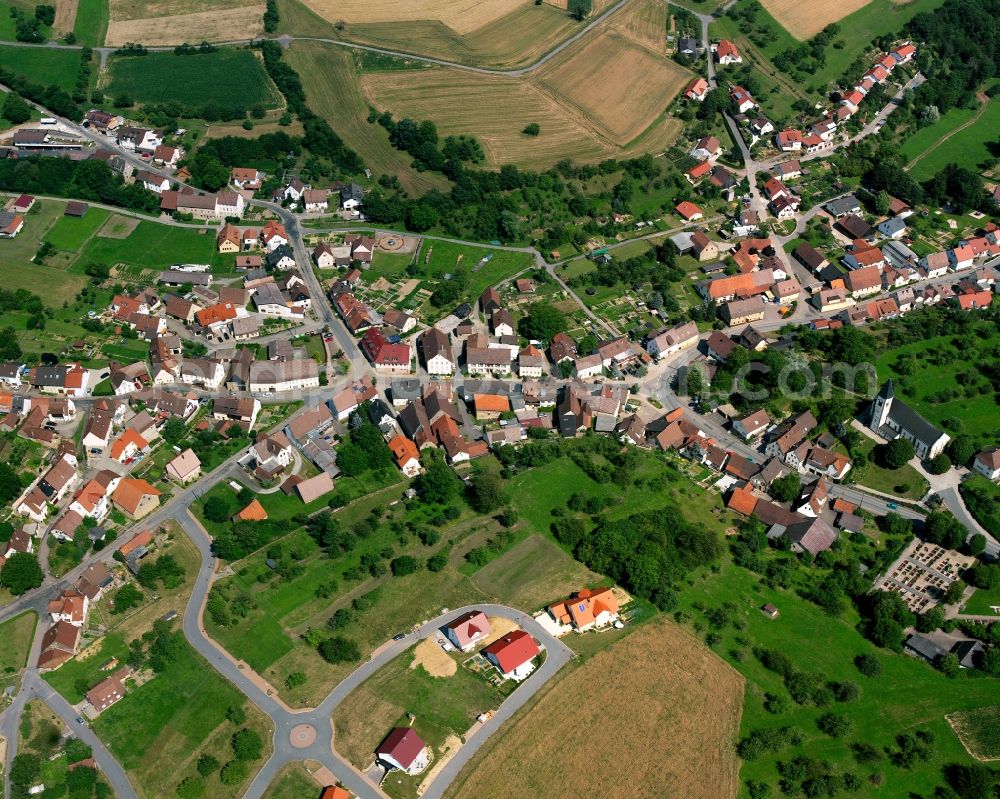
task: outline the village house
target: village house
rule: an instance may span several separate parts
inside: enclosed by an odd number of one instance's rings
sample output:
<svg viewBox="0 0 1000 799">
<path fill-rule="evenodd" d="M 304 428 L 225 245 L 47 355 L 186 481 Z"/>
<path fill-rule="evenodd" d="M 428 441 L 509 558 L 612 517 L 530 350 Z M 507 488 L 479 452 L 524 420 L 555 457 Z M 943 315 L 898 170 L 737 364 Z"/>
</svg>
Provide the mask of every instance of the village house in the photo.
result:
<svg viewBox="0 0 1000 799">
<path fill-rule="evenodd" d="M 646 345 L 647 352 L 655 358 L 660 359 L 697 345 L 699 334 L 697 326 L 694 322 L 687 322 L 670 329 L 661 331 L 647 340 Z"/>
<path fill-rule="evenodd" d="M 253 393 L 269 393 L 298 391 L 319 386 L 319 366 L 312 358 L 272 361 L 256 361 L 250 364 L 248 390 Z"/>
<path fill-rule="evenodd" d="M 363 335 L 360 341 L 360 347 L 377 372 L 393 374 L 412 373 L 412 353 L 410 344 L 405 342 L 391 343 L 377 328 L 369 328 Z"/>
<path fill-rule="evenodd" d="M 411 775 L 417 774 L 425 770 L 429 764 L 430 758 L 427 746 L 412 727 L 397 727 L 392 730 L 381 743 L 376 750 L 376 759 L 389 770 L 397 769 Z"/>
<path fill-rule="evenodd" d="M 473 610 L 462 614 L 444 625 L 443 630 L 445 635 L 455 648 L 463 652 L 471 650 L 477 643 L 490 635 L 491 627 L 486 614 L 479 610 Z"/>
<path fill-rule="evenodd" d="M 481 651 L 483 655 L 498 671 L 506 679 L 520 681 L 526 678 L 534 669 L 533 659 L 537 657 L 540 652 L 537 642 L 525 630 L 515 630 L 498 639 Z"/>
<path fill-rule="evenodd" d="M 703 77 L 699 76 L 690 82 L 684 91 L 684 95 L 687 99 L 698 102 L 704 101 L 710 88 L 707 80 Z"/>
<path fill-rule="evenodd" d="M 110 707 L 124 697 L 126 691 L 125 684 L 125 678 L 131 674 L 130 666 L 124 666 L 116 671 L 116 672 L 87 691 L 85 698 L 95 713 L 98 714 Z"/>
<path fill-rule="evenodd" d="M 720 65 L 741 64 L 743 60 L 736 47 L 729 39 L 722 39 L 717 45 L 713 45 L 711 49 L 715 55 L 716 62 Z"/>
<path fill-rule="evenodd" d="M 188 448 L 167 463 L 165 469 L 168 477 L 176 482 L 184 484 L 199 478 L 201 474 L 201 463 L 197 456 L 192 449 Z"/>
<path fill-rule="evenodd" d="M 732 301 L 724 304 L 719 313 L 720 317 L 729 326 L 736 326 L 763 319 L 765 314 L 764 300 L 760 295 L 745 299 Z"/>
<path fill-rule="evenodd" d="M 548 613 L 559 625 L 571 627 L 575 632 L 584 632 L 591 629 L 602 628 L 619 620 L 619 604 L 610 586 L 594 589 L 582 589 L 563 601 L 555 603 L 548 608 Z"/>
<path fill-rule="evenodd" d="M 421 466 L 418 446 L 413 441 L 403 435 L 397 435 L 388 442 L 388 446 L 393 456 L 397 466 L 406 477 L 416 477 L 420 472 Z"/>
<path fill-rule="evenodd" d="M 112 495 L 112 503 L 129 519 L 136 520 L 145 516 L 159 506 L 161 492 L 144 479 L 122 478 Z"/>
<path fill-rule="evenodd" d="M 164 190 L 161 194 L 160 210 L 165 213 L 190 214 L 193 218 L 203 220 L 220 220 L 230 216 L 241 217 L 245 209 L 245 198 L 237 192 L 221 192 L 214 194 L 196 194 L 190 191 Z"/>
<path fill-rule="evenodd" d="M 993 481 L 1000 479 L 1000 448 L 992 446 L 984 449 L 975 456 L 973 463 L 973 470 Z"/>
<path fill-rule="evenodd" d="M 732 424 L 733 432 L 742 437 L 744 440 L 749 441 L 763 435 L 771 424 L 770 418 L 765 410 L 761 409 L 743 418 L 734 420 Z"/>
</svg>

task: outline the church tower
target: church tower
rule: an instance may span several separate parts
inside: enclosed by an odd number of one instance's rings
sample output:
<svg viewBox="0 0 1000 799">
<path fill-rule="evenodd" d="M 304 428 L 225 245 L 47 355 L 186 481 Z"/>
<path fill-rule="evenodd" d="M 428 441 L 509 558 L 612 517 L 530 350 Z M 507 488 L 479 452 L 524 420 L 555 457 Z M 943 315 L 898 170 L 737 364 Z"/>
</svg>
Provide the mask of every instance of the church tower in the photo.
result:
<svg viewBox="0 0 1000 799">
<path fill-rule="evenodd" d="M 894 395 L 892 381 L 890 378 L 880 391 L 872 403 L 871 416 L 869 427 L 872 431 L 877 433 L 885 423 L 890 414 Z"/>
</svg>

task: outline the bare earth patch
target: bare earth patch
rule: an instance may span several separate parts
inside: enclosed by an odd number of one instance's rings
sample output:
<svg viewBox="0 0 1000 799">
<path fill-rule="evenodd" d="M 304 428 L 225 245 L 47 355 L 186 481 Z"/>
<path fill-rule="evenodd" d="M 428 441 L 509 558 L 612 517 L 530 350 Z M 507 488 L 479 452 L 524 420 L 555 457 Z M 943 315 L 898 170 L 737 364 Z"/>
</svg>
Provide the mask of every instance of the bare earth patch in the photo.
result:
<svg viewBox="0 0 1000 799">
<path fill-rule="evenodd" d="M 729 799 L 737 795 L 739 762 L 734 747 L 742 713 L 744 678 L 686 631 L 664 618 L 646 625 L 576 668 L 485 745 L 445 795 L 450 799 L 506 799 L 511 796 L 599 796 L 609 799 L 660 799 L 671 796 L 689 799 Z M 577 741 L 583 730 L 600 731 L 600 746 L 562 746 L 557 757 L 553 757 L 553 741 Z"/>
<path fill-rule="evenodd" d="M 140 220 L 132 217 L 127 217 L 119 215 L 112 215 L 102 226 L 96 233 L 97 237 L 116 239 L 126 239 L 138 225 Z"/>
<path fill-rule="evenodd" d="M 165 46 L 181 44 L 185 42 L 216 41 L 236 41 L 252 39 L 263 32 L 263 14 L 265 6 L 261 3 L 256 5 L 160 17 L 148 17 L 137 19 L 113 19 L 109 24 L 106 39 L 107 46 L 116 46 L 131 42 L 138 42 L 150 46 Z"/>
<path fill-rule="evenodd" d="M 872 0 L 815 0 L 815 2 L 803 3 L 796 0 L 761 0 L 764 7 L 791 35 L 800 40 L 806 40 L 818 33 L 829 24 L 847 16 L 868 4 Z"/>
<path fill-rule="evenodd" d="M 445 652 L 433 637 L 428 637 L 419 642 L 414 649 L 414 658 L 409 667 L 411 671 L 421 665 L 431 677 L 449 677 L 457 672 L 457 662 Z"/>
</svg>

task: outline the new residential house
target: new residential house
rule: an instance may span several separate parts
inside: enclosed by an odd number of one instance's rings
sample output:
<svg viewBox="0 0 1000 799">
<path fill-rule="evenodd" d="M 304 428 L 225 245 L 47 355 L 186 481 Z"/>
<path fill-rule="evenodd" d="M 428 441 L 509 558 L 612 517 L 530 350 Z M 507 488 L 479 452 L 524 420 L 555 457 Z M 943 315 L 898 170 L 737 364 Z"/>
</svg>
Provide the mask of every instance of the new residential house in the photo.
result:
<svg viewBox="0 0 1000 799">
<path fill-rule="evenodd" d="M 479 610 L 475 610 L 466 612 L 444 625 L 443 630 L 449 641 L 458 649 L 463 652 L 471 650 L 477 643 L 490 635 L 491 627 L 486 614 Z"/>
</svg>

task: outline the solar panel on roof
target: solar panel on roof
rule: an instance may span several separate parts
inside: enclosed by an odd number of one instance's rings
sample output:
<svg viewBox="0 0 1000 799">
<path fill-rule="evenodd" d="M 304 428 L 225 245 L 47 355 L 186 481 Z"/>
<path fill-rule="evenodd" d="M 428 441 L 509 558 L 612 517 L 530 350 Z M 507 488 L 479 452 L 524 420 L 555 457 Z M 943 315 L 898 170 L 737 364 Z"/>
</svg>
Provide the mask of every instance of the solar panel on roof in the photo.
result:
<svg viewBox="0 0 1000 799">
<path fill-rule="evenodd" d="M 578 610 L 583 613 L 586 609 L 586 605 L 585 603 L 581 603 L 578 606 Z"/>
</svg>

